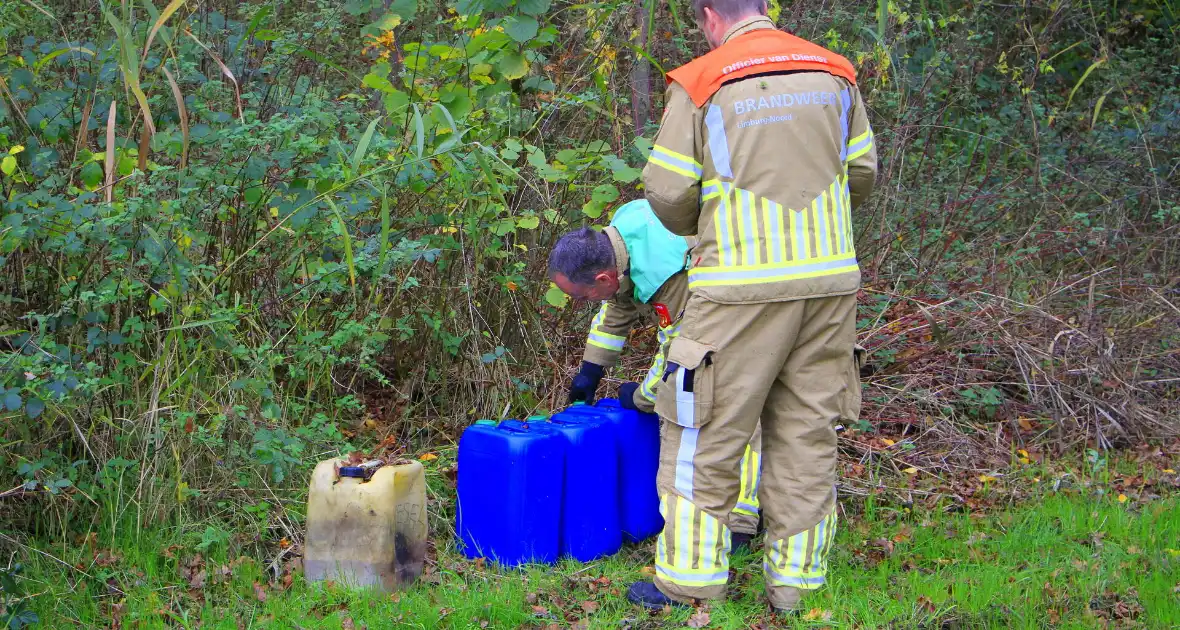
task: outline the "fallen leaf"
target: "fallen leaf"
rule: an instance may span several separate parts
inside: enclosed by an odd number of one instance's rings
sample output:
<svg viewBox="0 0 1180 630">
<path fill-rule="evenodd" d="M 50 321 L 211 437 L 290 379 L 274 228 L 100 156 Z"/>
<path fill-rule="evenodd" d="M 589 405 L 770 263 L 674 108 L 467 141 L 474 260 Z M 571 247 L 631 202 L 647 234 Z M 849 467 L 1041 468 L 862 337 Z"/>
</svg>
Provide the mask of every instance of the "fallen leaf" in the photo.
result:
<svg viewBox="0 0 1180 630">
<path fill-rule="evenodd" d="M 419 457 L 419 461 L 427 462 L 435 460 L 439 457 L 436 453 L 427 453 Z"/>
<path fill-rule="evenodd" d="M 484 570 L 486 566 L 486 559 L 482 557 L 475 559 L 474 563 L 476 568 L 480 570 Z"/>
<path fill-rule="evenodd" d="M 590 625 L 588 620 L 584 619 L 577 622 L 571 626 L 571 630 L 589 630 Z"/>
<path fill-rule="evenodd" d="M 985 475 L 987 474 L 982 474 L 979 476 L 979 480 L 984 483 L 988 483 L 997 480 L 997 478 L 993 476 Z"/>
<path fill-rule="evenodd" d="M 917 600 L 917 605 L 922 609 L 929 614 L 934 614 L 937 610 L 935 605 L 933 603 L 928 597 L 924 596 L 920 596 Z"/>
<path fill-rule="evenodd" d="M 253 588 L 256 599 L 260 602 L 265 603 L 267 600 L 267 593 L 259 582 L 255 581 L 253 584 Z"/>
<path fill-rule="evenodd" d="M 915 475 L 918 473 L 918 469 L 915 467 L 911 467 L 904 469 L 903 472 L 910 475 Z"/>
<path fill-rule="evenodd" d="M 1129 500 L 1128 499 L 1127 495 L 1123 494 L 1118 494 L 1118 499 L 1119 503 L 1125 503 Z"/>
<path fill-rule="evenodd" d="M 1017 420 L 1022 430 L 1027 431 L 1032 431 L 1034 428 L 1031 422 L 1028 418 L 1021 417 Z"/>
<path fill-rule="evenodd" d="M 703 609 L 699 609 L 691 616 L 690 616 L 687 622 L 687 626 L 691 628 L 705 628 L 710 622 L 710 616 L 708 612 Z"/>
<path fill-rule="evenodd" d="M 886 438 L 882 438 L 882 442 L 887 446 L 891 446 L 895 445 L 896 441 Z"/>
<path fill-rule="evenodd" d="M 355 625 L 353 621 L 350 616 L 345 616 L 341 623 L 341 630 L 355 630 Z"/>
<path fill-rule="evenodd" d="M 535 593 L 530 593 L 526 595 L 526 603 L 532 605 L 537 603 L 538 599 L 538 595 Z"/>
<path fill-rule="evenodd" d="M 487 628 L 489 624 L 488 620 L 484 620 L 479 623 L 481 629 L 483 628 Z"/>
<path fill-rule="evenodd" d="M 598 609 L 599 605 L 598 603 L 590 600 L 584 601 L 579 604 L 583 610 L 588 614 L 592 614 Z"/>
<path fill-rule="evenodd" d="M 1175 474 L 1175 470 L 1168 468 L 1170 469 L 1164 469 L 1162 472 L 1166 474 Z"/>
<path fill-rule="evenodd" d="M 535 605 L 532 608 L 533 613 L 538 616 L 548 616 L 549 612 L 547 608 L 543 606 Z"/>
<path fill-rule="evenodd" d="M 652 566 L 645 566 L 640 569 L 641 574 L 646 575 L 655 575 L 655 568 Z"/>
<path fill-rule="evenodd" d="M 828 621 L 832 618 L 832 614 L 830 611 L 826 611 L 819 608 L 813 608 L 804 616 L 804 620 L 809 621 Z"/>
</svg>

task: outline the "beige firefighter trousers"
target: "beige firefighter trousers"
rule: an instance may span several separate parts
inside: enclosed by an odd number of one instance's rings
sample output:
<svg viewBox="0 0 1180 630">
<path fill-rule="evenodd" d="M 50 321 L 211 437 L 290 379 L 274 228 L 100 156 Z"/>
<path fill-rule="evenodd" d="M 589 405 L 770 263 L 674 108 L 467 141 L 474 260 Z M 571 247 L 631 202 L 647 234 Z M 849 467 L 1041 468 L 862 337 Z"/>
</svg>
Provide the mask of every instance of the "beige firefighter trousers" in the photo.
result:
<svg viewBox="0 0 1180 630">
<path fill-rule="evenodd" d="M 793 609 L 803 592 L 823 586 L 836 523 L 836 424 L 853 422 L 860 413 L 859 369 L 854 355 L 856 303 L 855 295 L 755 304 L 717 304 L 693 294 L 684 313 L 680 334 L 670 345 L 662 383 L 657 392 L 656 410 L 664 421 L 657 483 L 665 524 L 656 544 L 656 584 L 668 597 L 682 601 L 724 598 L 728 577 L 731 528 L 728 517 L 741 496 L 741 459 L 754 431 L 761 425 L 761 481 L 757 493 L 766 534 L 763 564 L 769 599 L 776 608 Z"/>
</svg>

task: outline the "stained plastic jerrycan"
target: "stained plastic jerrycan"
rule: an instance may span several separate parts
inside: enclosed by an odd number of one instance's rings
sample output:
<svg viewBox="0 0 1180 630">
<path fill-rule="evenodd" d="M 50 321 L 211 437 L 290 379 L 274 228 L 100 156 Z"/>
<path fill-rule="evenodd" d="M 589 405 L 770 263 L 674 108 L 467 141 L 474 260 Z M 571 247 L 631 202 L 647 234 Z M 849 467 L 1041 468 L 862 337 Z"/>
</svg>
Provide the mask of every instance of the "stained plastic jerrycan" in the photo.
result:
<svg viewBox="0 0 1180 630">
<path fill-rule="evenodd" d="M 389 592 L 410 585 L 422 572 L 426 553 L 428 528 L 423 467 L 417 462 L 386 466 L 373 461 L 357 467 L 344 466 L 344 460 L 333 459 L 320 462 L 312 473 L 307 508 L 307 529 L 304 554 L 305 576 L 310 581 L 330 580 L 356 587 L 376 587 Z"/>
<path fill-rule="evenodd" d="M 624 539 L 629 542 L 639 542 L 657 534 L 663 529 L 663 519 L 659 510 L 659 498 L 656 483 L 659 461 L 660 436 L 659 419 L 655 413 L 643 413 L 622 407 L 618 399 L 600 399 L 591 410 L 602 415 L 603 419 L 614 427 L 618 445 L 620 513 L 620 520 Z"/>
<path fill-rule="evenodd" d="M 471 558 L 485 557 L 505 566 L 514 566 L 532 562 L 555 563 L 559 556 L 564 443 L 543 420 L 539 422 L 505 421 L 497 425 L 494 421 L 480 421 L 465 430 L 459 444 L 456 527 L 465 555 Z"/>
<path fill-rule="evenodd" d="M 617 440 L 613 428 L 598 415 L 579 410 L 557 413 L 548 422 L 566 440 L 565 472 L 561 532 L 561 553 L 584 563 L 618 552 L 622 543 L 619 515 Z"/>
</svg>

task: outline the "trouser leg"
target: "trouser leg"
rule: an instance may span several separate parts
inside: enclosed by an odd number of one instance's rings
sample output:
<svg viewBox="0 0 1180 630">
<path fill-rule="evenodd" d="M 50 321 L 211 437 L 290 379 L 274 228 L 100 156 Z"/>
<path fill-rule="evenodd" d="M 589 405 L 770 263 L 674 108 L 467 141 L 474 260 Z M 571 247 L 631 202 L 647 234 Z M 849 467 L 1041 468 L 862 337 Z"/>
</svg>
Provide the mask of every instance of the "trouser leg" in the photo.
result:
<svg viewBox="0 0 1180 630">
<path fill-rule="evenodd" d="M 759 423 L 747 445 L 741 461 L 740 472 L 740 489 L 737 503 L 729 518 L 729 526 L 732 532 L 753 535 L 757 533 L 759 521 L 759 511 L 758 490 L 761 474 L 761 427 Z"/>
<path fill-rule="evenodd" d="M 826 582 L 828 558 L 836 528 L 836 474 L 837 440 L 834 426 L 838 421 L 851 422 L 856 420 L 848 417 L 859 404 L 859 382 L 856 378 L 854 357 L 856 300 L 851 296 L 804 300 L 803 319 L 787 361 L 768 394 L 763 415 L 763 474 L 760 494 L 766 532 L 764 567 L 768 595 L 775 608 L 794 609 L 803 593 L 820 587 Z"/>
<path fill-rule="evenodd" d="M 656 584 L 665 595 L 680 601 L 722 598 L 725 593 L 729 566 L 730 536 L 729 519 L 741 495 L 741 461 L 759 422 L 766 396 L 783 369 L 804 308 L 796 302 L 748 305 L 725 305 L 710 303 L 695 296 L 690 299 L 681 323 L 680 335 L 670 344 L 665 371 L 657 391 L 656 410 L 664 421 L 659 475 L 657 480 L 665 526 L 657 541 Z"/>
</svg>

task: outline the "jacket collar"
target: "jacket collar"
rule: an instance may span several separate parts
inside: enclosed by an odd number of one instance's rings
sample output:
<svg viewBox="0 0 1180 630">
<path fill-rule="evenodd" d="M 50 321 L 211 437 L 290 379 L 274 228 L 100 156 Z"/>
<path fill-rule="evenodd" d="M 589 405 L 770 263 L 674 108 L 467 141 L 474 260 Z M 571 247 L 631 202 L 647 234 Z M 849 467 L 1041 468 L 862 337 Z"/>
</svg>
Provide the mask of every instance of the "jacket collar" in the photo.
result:
<svg viewBox="0 0 1180 630">
<path fill-rule="evenodd" d="M 755 16 L 743 20 L 732 26 L 728 29 L 723 38 L 722 44 L 729 42 L 730 40 L 739 36 L 755 30 L 768 29 L 776 29 L 774 22 L 768 16 Z"/>
<path fill-rule="evenodd" d="M 614 252 L 615 263 L 618 274 L 619 282 L 619 288 L 616 294 L 630 295 L 633 290 L 629 276 L 629 256 L 624 242 L 617 229 L 612 226 L 608 226 L 603 229 L 610 241 Z"/>
</svg>

